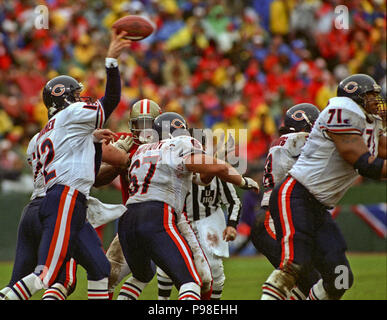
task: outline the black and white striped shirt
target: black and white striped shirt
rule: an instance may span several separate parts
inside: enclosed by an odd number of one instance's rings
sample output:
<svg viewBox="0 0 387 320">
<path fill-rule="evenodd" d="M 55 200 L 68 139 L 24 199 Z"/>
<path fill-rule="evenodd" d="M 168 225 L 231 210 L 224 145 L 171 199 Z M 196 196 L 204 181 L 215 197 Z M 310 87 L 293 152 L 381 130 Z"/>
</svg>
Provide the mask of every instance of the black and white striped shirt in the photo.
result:
<svg viewBox="0 0 387 320">
<path fill-rule="evenodd" d="M 232 226 L 236 228 L 240 218 L 241 208 L 241 202 L 233 185 L 222 181 L 219 178 L 215 177 L 209 186 L 200 186 L 194 183 L 192 183 L 190 192 L 186 199 L 186 210 L 189 221 L 196 221 L 209 216 L 213 212 L 224 205 L 227 210 L 228 218 L 227 225 Z"/>
</svg>

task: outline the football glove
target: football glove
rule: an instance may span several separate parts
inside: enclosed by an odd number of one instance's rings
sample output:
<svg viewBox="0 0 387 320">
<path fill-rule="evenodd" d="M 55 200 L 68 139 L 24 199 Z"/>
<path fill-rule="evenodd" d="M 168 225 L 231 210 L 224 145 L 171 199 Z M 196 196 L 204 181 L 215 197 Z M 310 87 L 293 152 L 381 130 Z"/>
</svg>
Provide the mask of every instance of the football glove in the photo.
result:
<svg viewBox="0 0 387 320">
<path fill-rule="evenodd" d="M 117 141 L 113 143 L 113 146 L 126 152 L 127 154 L 133 145 L 134 143 L 134 141 L 133 136 L 126 136 L 126 138 L 123 134 Z"/>
<path fill-rule="evenodd" d="M 259 192 L 259 187 L 258 183 L 251 178 L 247 177 L 242 177 L 242 182 L 240 186 L 238 186 L 242 189 L 247 190 L 252 189 L 256 189 L 257 192 Z"/>
</svg>

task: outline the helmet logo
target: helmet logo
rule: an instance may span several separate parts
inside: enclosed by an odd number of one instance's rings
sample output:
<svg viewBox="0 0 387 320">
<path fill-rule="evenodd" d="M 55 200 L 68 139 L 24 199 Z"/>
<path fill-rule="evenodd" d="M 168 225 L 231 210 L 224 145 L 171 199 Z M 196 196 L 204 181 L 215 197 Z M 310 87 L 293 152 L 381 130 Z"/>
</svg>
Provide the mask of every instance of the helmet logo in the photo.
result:
<svg viewBox="0 0 387 320">
<path fill-rule="evenodd" d="M 358 88 L 358 83 L 354 81 L 351 81 L 349 82 L 345 85 L 343 89 L 348 93 L 352 93 L 355 92 Z"/>
<path fill-rule="evenodd" d="M 175 118 L 177 119 L 173 119 L 171 122 L 171 126 L 177 129 L 182 128 L 186 128 L 184 123 L 179 119 Z"/>
<path fill-rule="evenodd" d="M 55 85 L 52 89 L 51 94 L 54 96 L 60 96 L 64 94 L 65 90 L 65 86 L 62 84 L 59 84 Z"/>
<path fill-rule="evenodd" d="M 294 120 L 299 121 L 305 120 L 306 116 L 305 111 L 301 110 L 298 110 L 294 112 L 291 116 Z"/>
</svg>

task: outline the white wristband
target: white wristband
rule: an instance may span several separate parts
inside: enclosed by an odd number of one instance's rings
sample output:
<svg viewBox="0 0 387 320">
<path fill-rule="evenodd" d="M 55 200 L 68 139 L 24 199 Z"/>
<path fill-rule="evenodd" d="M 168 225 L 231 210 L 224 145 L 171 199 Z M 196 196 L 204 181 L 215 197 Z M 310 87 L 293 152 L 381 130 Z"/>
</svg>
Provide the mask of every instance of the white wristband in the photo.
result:
<svg viewBox="0 0 387 320">
<path fill-rule="evenodd" d="M 246 185 L 246 181 L 242 175 L 241 179 L 242 177 L 242 181 L 240 185 L 238 186 L 241 187 L 242 187 Z"/>
<path fill-rule="evenodd" d="M 117 59 L 109 57 L 106 57 L 105 60 L 105 65 L 107 68 L 111 68 L 118 67 L 118 63 Z"/>
</svg>

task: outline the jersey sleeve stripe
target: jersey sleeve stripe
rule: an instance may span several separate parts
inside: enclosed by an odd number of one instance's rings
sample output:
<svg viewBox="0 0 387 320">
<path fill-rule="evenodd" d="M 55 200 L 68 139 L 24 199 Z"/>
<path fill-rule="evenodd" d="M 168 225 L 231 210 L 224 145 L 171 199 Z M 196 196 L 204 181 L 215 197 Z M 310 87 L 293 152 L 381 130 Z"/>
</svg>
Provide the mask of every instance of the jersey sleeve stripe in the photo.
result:
<svg viewBox="0 0 387 320">
<path fill-rule="evenodd" d="M 328 128 L 325 126 L 320 126 L 320 129 L 324 129 L 331 132 L 338 133 L 353 133 L 360 134 L 362 133 L 361 130 L 352 127 L 350 128 L 344 128 L 340 129 L 332 128 Z"/>
<path fill-rule="evenodd" d="M 99 107 L 99 118 L 100 116 L 99 128 L 102 128 L 103 125 L 105 120 L 104 117 L 104 110 L 100 102 L 101 101 L 98 101 Z"/>
<path fill-rule="evenodd" d="M 97 110 L 97 106 L 91 105 L 84 105 L 83 108 L 93 110 Z"/>
</svg>

